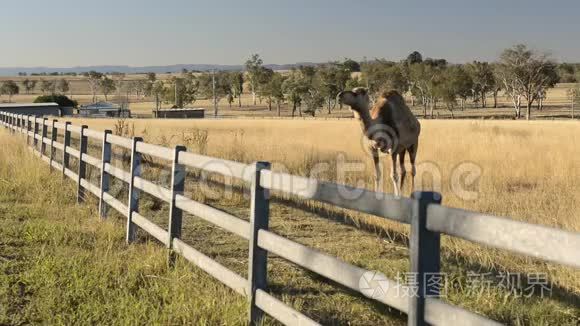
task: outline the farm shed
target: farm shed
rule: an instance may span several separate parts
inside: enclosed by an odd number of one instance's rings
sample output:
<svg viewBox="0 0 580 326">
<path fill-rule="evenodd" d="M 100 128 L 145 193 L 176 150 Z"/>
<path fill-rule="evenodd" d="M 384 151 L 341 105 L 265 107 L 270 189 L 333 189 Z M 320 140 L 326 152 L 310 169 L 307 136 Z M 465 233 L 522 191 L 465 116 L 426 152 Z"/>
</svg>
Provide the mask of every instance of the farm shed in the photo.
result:
<svg viewBox="0 0 580 326">
<path fill-rule="evenodd" d="M 201 108 L 184 108 L 182 109 L 166 109 L 154 111 L 155 118 L 204 118 L 205 114 L 205 109 Z"/>
<path fill-rule="evenodd" d="M 63 116 L 62 111 L 58 103 L 8 103 L 6 104 L 0 104 L 0 111 L 17 114 L 34 115 L 38 117 L 45 116 Z"/>
<path fill-rule="evenodd" d="M 116 104 L 108 102 L 98 102 L 92 104 L 81 106 L 79 109 L 79 115 L 83 117 L 130 117 L 130 110 L 124 109 L 120 106 Z"/>
</svg>

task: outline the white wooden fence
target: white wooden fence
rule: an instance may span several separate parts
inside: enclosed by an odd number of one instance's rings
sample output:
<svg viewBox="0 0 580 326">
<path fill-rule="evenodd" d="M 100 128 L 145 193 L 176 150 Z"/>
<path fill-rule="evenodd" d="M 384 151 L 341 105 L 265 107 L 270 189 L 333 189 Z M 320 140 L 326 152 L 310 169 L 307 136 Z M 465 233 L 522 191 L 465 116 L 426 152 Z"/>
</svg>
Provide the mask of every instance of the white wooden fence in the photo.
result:
<svg viewBox="0 0 580 326">
<path fill-rule="evenodd" d="M 112 207 L 127 218 L 126 240 L 130 243 L 135 240 L 135 228 L 140 227 L 167 247 L 170 255 L 179 254 L 235 291 L 249 299 L 249 324 L 257 324 L 266 313 L 286 325 L 317 325 L 319 324 L 268 293 L 267 270 L 267 255 L 272 253 L 350 289 L 364 294 L 359 286 L 361 277 L 372 272 L 280 236 L 268 230 L 270 190 L 277 191 L 393 220 L 411 225 L 410 240 L 411 273 L 416 273 L 417 282 L 409 291 L 413 296 L 400 296 L 400 285 L 394 280 L 383 280 L 382 291 L 371 298 L 407 314 L 409 325 L 494 325 L 498 323 L 438 299 L 438 289 L 428 285 L 425 276 L 440 272 L 440 235 L 444 234 L 580 269 L 580 234 L 473 212 L 441 206 L 441 195 L 430 192 L 415 192 L 412 198 L 400 198 L 322 181 L 271 171 L 269 162 L 257 162 L 250 165 L 189 153 L 182 145 L 171 149 L 143 142 L 138 136 L 130 139 L 113 135 L 110 131 L 98 132 L 87 128 L 44 118 L 0 112 L 2 124 L 12 132 L 26 135 L 27 141 L 49 165 L 77 182 L 78 202 L 82 201 L 87 190 L 99 199 L 99 215 L 106 219 L 108 207 Z M 190 213 L 249 241 L 248 255 L 249 263 L 248 280 L 242 277 L 192 247 L 181 239 L 182 212 Z M 250 222 L 185 197 L 184 192 L 185 170 L 186 166 L 240 179 L 251 184 Z M 141 154 L 149 155 L 172 162 L 171 188 L 164 188 L 141 177 Z M 168 230 L 158 226 L 138 212 L 139 190 L 170 203 Z M 131 167 L 129 172 L 111 165 L 112 145 L 119 146 L 131 151 Z M 127 202 L 120 202 L 108 192 L 111 175 L 130 185 Z M 86 152 L 89 138 L 102 142 L 102 158 L 92 157 Z M 87 163 L 101 171 L 100 184 L 92 184 L 86 177 Z M 346 200 L 340 195 L 343 190 L 360 192 L 358 199 Z M 79 134 L 79 149 L 71 147 L 71 133 Z M 69 156 L 78 158 L 77 172 L 70 169 Z M 56 161 L 57 149 L 62 159 L 62 165 Z M 63 143 L 57 142 L 59 132 L 63 134 Z M 52 137 L 47 137 L 49 127 Z"/>
</svg>

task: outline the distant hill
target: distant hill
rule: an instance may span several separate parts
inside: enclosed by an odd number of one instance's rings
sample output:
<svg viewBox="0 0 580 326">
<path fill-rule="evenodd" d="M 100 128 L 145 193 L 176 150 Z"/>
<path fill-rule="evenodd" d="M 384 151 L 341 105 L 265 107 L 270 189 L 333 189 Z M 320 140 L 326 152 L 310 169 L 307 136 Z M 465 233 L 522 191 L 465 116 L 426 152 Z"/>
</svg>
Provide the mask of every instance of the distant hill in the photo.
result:
<svg viewBox="0 0 580 326">
<path fill-rule="evenodd" d="M 239 71 L 244 69 L 244 65 L 225 65 L 203 64 L 174 64 L 176 65 L 158 66 L 147 66 L 139 67 L 110 65 L 106 66 L 84 66 L 64 68 L 38 67 L 0 67 L 0 76 L 15 76 L 20 73 L 33 74 L 39 74 L 44 73 L 48 74 L 56 72 L 61 73 L 84 73 L 92 70 L 104 73 L 118 72 L 127 74 L 152 72 L 157 73 L 173 73 L 180 72 L 184 69 L 191 71 L 208 71 L 212 70 L 233 71 Z M 293 67 L 304 66 L 315 66 L 319 63 L 305 62 L 292 64 L 266 64 L 264 66 L 274 70 L 287 70 Z"/>
</svg>

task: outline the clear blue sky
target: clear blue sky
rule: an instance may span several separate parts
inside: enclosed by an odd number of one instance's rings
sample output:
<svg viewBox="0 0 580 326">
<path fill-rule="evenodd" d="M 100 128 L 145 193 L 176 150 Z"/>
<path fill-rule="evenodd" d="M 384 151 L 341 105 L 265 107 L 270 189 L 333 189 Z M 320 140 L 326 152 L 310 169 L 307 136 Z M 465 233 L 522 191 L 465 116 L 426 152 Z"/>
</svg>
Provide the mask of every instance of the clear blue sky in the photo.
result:
<svg viewBox="0 0 580 326">
<path fill-rule="evenodd" d="M 580 0 L 490 0 L 384 1 L 260 0 L 231 1 L 157 0 L 100 0 L 94 1 L 72 0 L 19 0 L 3 3 L 0 16 L 0 37 L 1 41 L 0 67 L 27 66 L 67 67 L 81 65 L 162 65 L 184 63 L 239 64 L 253 52 L 260 53 L 266 63 L 292 63 L 302 61 L 322 62 L 347 57 L 358 59 L 379 57 L 397 60 L 417 49 L 425 56 L 446 58 L 453 62 L 495 59 L 502 49 L 518 42 L 524 42 L 536 49 L 550 51 L 557 60 L 580 62 Z"/>
</svg>

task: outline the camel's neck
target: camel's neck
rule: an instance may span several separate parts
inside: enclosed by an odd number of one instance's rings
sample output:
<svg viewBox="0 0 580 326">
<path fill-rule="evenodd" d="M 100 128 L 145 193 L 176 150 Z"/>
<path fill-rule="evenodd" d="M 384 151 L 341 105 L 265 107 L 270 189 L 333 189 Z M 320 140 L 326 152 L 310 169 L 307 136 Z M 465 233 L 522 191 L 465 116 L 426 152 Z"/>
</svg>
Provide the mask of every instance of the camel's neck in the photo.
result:
<svg viewBox="0 0 580 326">
<path fill-rule="evenodd" d="M 360 109 L 362 110 L 355 111 L 353 110 L 355 118 L 356 118 L 360 121 L 362 130 L 364 134 L 368 136 L 367 133 L 372 126 L 373 122 L 371 118 L 370 113 L 368 109 Z"/>
</svg>

